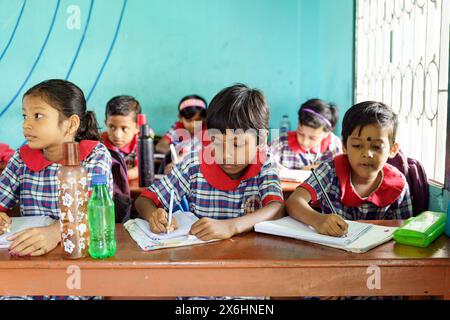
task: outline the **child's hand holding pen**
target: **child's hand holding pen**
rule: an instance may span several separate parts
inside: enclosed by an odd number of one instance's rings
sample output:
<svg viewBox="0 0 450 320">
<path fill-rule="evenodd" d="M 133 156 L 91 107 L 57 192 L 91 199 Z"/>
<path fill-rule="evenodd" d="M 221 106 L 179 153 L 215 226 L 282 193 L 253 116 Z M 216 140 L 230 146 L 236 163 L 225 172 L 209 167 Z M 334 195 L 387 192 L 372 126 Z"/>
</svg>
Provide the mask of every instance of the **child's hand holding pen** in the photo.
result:
<svg viewBox="0 0 450 320">
<path fill-rule="evenodd" d="M 326 201 L 332 213 L 333 214 L 324 214 L 316 216 L 316 222 L 313 226 L 316 230 L 318 232 L 322 234 L 327 235 L 339 237 L 342 236 L 346 236 L 348 232 L 348 224 L 339 216 L 325 189 L 313 168 L 311 172 L 314 177 L 322 192 L 322 196 Z"/>
<path fill-rule="evenodd" d="M 172 220 L 170 225 L 169 227 L 168 218 L 168 214 L 164 209 L 160 208 L 153 212 L 149 220 L 150 230 L 154 233 L 166 233 L 167 231 L 171 232 L 177 229 L 178 229 L 178 224 L 175 218 L 172 218 Z"/>
<path fill-rule="evenodd" d="M 338 237 L 347 235 L 348 231 L 348 225 L 343 219 L 343 218 L 336 214 L 321 214 L 318 218 L 318 222 L 313 226 L 315 230 L 321 234 Z"/>
<path fill-rule="evenodd" d="M 5 213 L 4 212 L 0 212 L 0 234 L 2 234 L 6 232 L 10 232 L 11 225 L 12 221 L 10 217 Z"/>
</svg>

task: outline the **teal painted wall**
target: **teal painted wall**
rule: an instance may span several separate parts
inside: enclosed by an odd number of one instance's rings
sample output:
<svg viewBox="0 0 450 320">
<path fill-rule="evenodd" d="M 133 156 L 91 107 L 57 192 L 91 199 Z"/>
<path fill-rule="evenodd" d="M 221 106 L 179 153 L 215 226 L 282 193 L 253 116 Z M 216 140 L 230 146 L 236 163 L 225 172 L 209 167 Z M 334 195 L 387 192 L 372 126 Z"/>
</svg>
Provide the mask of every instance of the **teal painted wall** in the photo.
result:
<svg viewBox="0 0 450 320">
<path fill-rule="evenodd" d="M 67 78 L 80 86 L 88 97 L 89 108 L 95 110 L 100 122 L 104 121 L 104 107 L 108 99 L 117 94 L 130 94 L 136 96 L 143 106 L 157 134 L 162 134 L 176 119 L 176 105 L 183 95 L 196 92 L 209 100 L 221 89 L 235 82 L 242 82 L 261 89 L 266 93 L 271 109 L 271 127 L 278 126 L 282 114 L 288 114 L 294 126 L 297 119 L 296 114 L 299 104 L 309 98 L 318 97 L 336 102 L 344 110 L 352 104 L 353 78 L 353 0 L 155 0 L 0 0 L 0 141 L 10 143 L 15 149 L 24 141 L 21 131 L 21 98 L 24 90 L 47 78 Z M 66 10 L 71 5 L 77 5 L 81 10 L 81 29 L 69 29 L 66 24 L 74 15 Z"/>
</svg>

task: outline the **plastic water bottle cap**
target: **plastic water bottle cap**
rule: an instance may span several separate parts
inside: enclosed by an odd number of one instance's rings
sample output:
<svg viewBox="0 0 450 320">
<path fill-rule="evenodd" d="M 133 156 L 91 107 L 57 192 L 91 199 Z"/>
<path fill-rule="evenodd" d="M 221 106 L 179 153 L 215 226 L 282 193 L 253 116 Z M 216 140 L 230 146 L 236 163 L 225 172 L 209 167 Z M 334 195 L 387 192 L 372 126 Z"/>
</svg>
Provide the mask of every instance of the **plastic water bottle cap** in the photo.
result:
<svg viewBox="0 0 450 320">
<path fill-rule="evenodd" d="M 92 184 L 95 185 L 105 185 L 107 184 L 107 180 L 106 175 L 100 174 L 96 174 L 98 175 L 93 175 L 92 180 Z"/>
</svg>

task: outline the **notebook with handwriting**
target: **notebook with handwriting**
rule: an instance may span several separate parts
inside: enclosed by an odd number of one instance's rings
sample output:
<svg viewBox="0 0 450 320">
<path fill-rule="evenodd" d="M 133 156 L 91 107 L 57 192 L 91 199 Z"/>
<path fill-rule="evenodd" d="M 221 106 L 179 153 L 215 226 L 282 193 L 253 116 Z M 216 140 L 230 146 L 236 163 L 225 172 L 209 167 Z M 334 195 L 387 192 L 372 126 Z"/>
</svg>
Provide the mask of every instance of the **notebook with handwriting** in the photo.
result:
<svg viewBox="0 0 450 320">
<path fill-rule="evenodd" d="M 258 232 L 298 239 L 336 248 L 357 253 L 362 253 L 390 240 L 393 238 L 393 232 L 398 228 L 394 227 L 386 227 L 346 220 L 348 224 L 348 234 L 344 237 L 335 237 L 320 234 L 313 228 L 298 221 L 290 217 L 285 217 L 278 220 L 268 221 L 261 222 L 255 225 L 255 231 Z"/>
<path fill-rule="evenodd" d="M 145 220 L 137 218 L 128 220 L 124 225 L 126 229 L 135 242 L 140 246 L 142 250 L 147 251 L 165 248 L 184 246 L 204 243 L 218 240 L 203 241 L 194 236 L 189 234 L 191 227 L 198 219 L 193 213 L 177 211 L 178 212 L 173 213 L 173 218 L 176 219 L 179 227 L 175 231 L 168 233 L 163 233 L 157 234 L 150 231 L 149 223 Z"/>
</svg>

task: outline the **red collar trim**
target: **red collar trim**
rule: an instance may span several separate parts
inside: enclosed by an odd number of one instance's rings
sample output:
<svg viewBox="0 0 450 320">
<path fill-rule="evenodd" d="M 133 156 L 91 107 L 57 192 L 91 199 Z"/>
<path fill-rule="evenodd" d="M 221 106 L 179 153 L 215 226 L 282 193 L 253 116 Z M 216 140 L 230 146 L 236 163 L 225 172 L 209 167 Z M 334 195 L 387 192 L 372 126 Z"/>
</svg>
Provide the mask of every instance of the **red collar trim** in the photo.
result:
<svg viewBox="0 0 450 320">
<path fill-rule="evenodd" d="M 336 173 L 339 180 L 341 192 L 341 200 L 342 204 L 348 207 L 357 207 L 369 201 L 378 207 L 386 207 L 390 205 L 399 198 L 404 188 L 406 181 L 400 172 L 394 167 L 388 164 L 383 167 L 383 179 L 379 187 L 366 199 L 361 198 L 354 189 L 350 180 L 350 164 L 347 155 L 343 154 L 335 157 L 334 162 Z"/>
<path fill-rule="evenodd" d="M 214 157 L 211 152 L 211 147 L 208 146 L 199 151 L 200 161 L 200 170 L 205 178 L 208 182 L 210 184 L 217 189 L 225 191 L 229 191 L 234 190 L 238 187 L 241 182 L 247 179 L 252 178 L 259 174 L 260 172 L 266 157 L 266 151 L 262 150 L 258 153 L 257 157 L 256 162 L 248 165 L 244 174 L 239 179 L 235 180 L 231 178 L 223 171 L 219 165 L 215 163 Z"/>
<path fill-rule="evenodd" d="M 176 122 L 174 125 L 174 129 L 184 129 L 183 123 L 180 121 Z"/>
<path fill-rule="evenodd" d="M 297 154 L 304 153 L 308 153 L 308 151 L 304 147 L 299 144 L 297 137 L 297 132 L 295 131 L 292 131 L 288 132 L 288 145 L 291 150 L 295 153 Z M 332 133 L 330 132 L 328 136 L 321 141 L 320 152 L 321 153 L 323 153 L 328 150 L 331 143 L 331 139 Z M 316 151 L 313 147 L 309 152 L 314 153 L 312 154 L 317 154 L 317 149 Z"/>
<path fill-rule="evenodd" d="M 35 171 L 40 171 L 44 169 L 50 165 L 54 163 L 47 160 L 40 149 L 32 149 L 27 145 L 25 145 L 20 148 L 20 155 L 25 164 L 30 170 Z M 99 141 L 87 140 L 81 140 L 80 143 L 80 161 L 85 160 L 91 153 L 94 148 L 98 145 Z M 62 161 L 58 162 L 58 163 L 62 164 Z"/>
<path fill-rule="evenodd" d="M 120 151 L 126 154 L 129 154 L 134 151 L 137 145 L 137 133 L 130 142 L 121 148 L 119 148 L 112 144 L 108 137 L 108 133 L 107 132 L 103 132 L 101 136 L 104 145 L 109 149 L 116 151 Z"/>
</svg>

